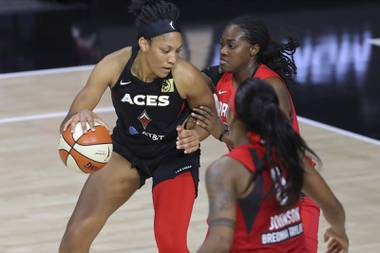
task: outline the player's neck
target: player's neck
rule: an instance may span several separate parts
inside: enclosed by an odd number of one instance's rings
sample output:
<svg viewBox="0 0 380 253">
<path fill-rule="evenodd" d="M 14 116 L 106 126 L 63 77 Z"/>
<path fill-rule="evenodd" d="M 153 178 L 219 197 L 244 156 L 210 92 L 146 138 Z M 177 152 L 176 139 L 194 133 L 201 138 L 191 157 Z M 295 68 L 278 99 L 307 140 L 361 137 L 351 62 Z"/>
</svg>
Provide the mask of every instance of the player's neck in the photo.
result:
<svg viewBox="0 0 380 253">
<path fill-rule="evenodd" d="M 239 136 L 236 140 L 235 138 L 234 144 L 234 148 L 235 147 L 243 145 L 250 144 L 250 142 L 247 137 L 247 135 L 243 136 Z"/>
<path fill-rule="evenodd" d="M 247 131 L 244 129 L 233 129 L 230 134 L 231 138 L 233 141 L 235 147 L 246 144 L 249 144 L 250 142 L 247 136 Z"/>
<path fill-rule="evenodd" d="M 234 83 L 238 85 L 235 86 L 237 86 L 244 81 L 249 78 L 252 78 L 258 67 L 258 65 L 255 61 L 251 61 L 246 67 L 241 70 L 234 73 L 233 74 Z"/>
<path fill-rule="evenodd" d="M 136 77 L 142 81 L 148 83 L 153 82 L 157 77 L 149 67 L 150 65 L 140 51 L 139 51 L 134 62 L 131 67 L 131 73 Z"/>
</svg>

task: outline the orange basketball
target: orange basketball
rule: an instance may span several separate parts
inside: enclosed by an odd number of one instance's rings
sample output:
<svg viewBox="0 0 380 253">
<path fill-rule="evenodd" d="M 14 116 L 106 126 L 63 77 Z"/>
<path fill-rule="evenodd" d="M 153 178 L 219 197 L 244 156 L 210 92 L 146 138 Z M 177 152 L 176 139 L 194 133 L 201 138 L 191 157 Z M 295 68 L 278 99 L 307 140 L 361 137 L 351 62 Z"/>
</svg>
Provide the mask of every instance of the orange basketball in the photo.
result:
<svg viewBox="0 0 380 253">
<path fill-rule="evenodd" d="M 112 153 L 112 139 L 106 127 L 96 122 L 95 125 L 95 131 L 90 130 L 83 134 L 81 124 L 78 123 L 75 128 L 73 133 L 71 133 L 71 129 L 67 129 L 61 134 L 58 146 L 59 153 L 62 160 L 67 167 L 76 171 L 86 173 L 90 173 L 100 169 L 109 161 Z"/>
</svg>

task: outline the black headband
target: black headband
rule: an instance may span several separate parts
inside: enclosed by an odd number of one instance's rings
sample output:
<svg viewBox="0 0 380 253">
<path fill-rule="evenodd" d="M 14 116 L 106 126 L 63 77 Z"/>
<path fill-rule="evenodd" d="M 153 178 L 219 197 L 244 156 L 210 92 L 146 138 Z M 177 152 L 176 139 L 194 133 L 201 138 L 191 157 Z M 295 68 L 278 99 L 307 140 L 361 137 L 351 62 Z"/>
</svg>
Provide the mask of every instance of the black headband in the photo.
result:
<svg viewBox="0 0 380 253">
<path fill-rule="evenodd" d="M 153 38 L 153 37 L 172 32 L 180 32 L 179 25 L 175 21 L 167 19 L 163 19 L 165 20 L 159 20 L 146 24 L 144 24 L 138 27 L 138 38 L 142 36 L 143 37 L 147 39 Z"/>
</svg>

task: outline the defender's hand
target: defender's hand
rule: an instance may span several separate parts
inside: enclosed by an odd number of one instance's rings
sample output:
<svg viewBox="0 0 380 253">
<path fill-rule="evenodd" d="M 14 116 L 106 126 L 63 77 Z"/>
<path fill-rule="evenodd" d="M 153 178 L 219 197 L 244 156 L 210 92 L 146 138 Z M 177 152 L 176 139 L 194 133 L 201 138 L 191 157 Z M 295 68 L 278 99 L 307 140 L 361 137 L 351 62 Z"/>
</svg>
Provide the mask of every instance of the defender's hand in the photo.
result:
<svg viewBox="0 0 380 253">
<path fill-rule="evenodd" d="M 197 120 L 196 123 L 198 125 L 206 130 L 217 139 L 219 138 L 220 134 L 224 131 L 225 127 L 225 126 L 221 120 L 220 120 L 219 116 L 214 113 L 213 113 L 211 109 L 205 106 L 201 106 L 197 108 L 193 108 L 194 113 L 191 113 L 191 116 Z"/>
</svg>

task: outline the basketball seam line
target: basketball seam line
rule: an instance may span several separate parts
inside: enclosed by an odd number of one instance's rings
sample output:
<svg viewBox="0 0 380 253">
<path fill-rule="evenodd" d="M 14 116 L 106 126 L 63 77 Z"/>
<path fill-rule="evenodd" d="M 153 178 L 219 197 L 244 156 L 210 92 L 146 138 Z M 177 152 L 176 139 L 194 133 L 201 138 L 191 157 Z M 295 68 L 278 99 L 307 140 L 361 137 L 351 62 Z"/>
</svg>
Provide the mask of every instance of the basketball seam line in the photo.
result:
<svg viewBox="0 0 380 253">
<path fill-rule="evenodd" d="M 107 164 L 103 162 L 99 162 L 92 159 L 83 154 L 78 151 L 74 149 L 75 151 L 84 157 L 96 163 L 105 164 Z"/>
<path fill-rule="evenodd" d="M 112 142 L 104 143 L 90 144 L 81 144 L 77 142 L 74 144 L 77 144 L 81 146 L 94 146 L 99 145 L 112 144 Z"/>
<path fill-rule="evenodd" d="M 66 141 L 65 135 L 62 135 L 64 140 L 65 140 L 67 144 L 69 144 L 70 148 L 70 150 L 68 152 L 68 157 L 69 155 L 74 159 L 72 159 L 78 168 L 82 171 L 86 173 L 79 165 L 76 160 L 73 156 L 72 154 L 72 150 L 74 150 L 81 155 L 89 160 L 94 162 L 99 163 L 105 164 L 106 163 L 98 162 L 90 158 L 85 155 L 74 149 L 75 143 L 76 145 L 78 140 L 79 142 L 80 136 L 76 142 L 71 132 L 71 136 L 74 141 L 73 145 L 70 145 L 69 143 L 67 139 Z M 96 170 L 90 169 L 87 170 L 94 172 Z M 67 165 L 67 158 L 66 160 L 66 167 Z M 77 144 L 80 145 L 82 144 Z"/>
</svg>

